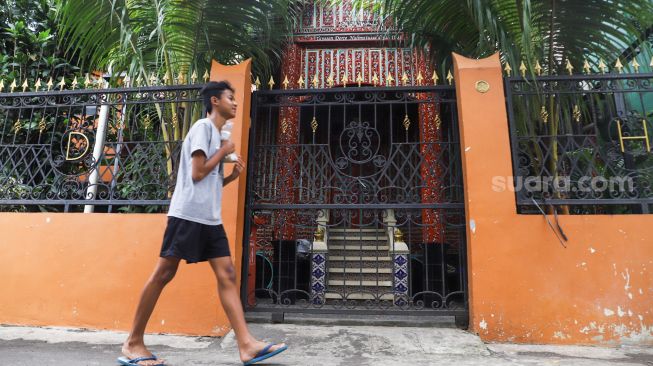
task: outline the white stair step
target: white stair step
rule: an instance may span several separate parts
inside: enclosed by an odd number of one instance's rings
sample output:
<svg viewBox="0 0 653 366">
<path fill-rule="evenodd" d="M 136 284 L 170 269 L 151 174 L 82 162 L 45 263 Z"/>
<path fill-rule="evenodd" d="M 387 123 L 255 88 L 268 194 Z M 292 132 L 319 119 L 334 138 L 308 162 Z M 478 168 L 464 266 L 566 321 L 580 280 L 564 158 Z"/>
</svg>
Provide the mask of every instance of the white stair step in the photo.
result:
<svg viewBox="0 0 653 366">
<path fill-rule="evenodd" d="M 354 256 L 330 256 L 329 255 L 328 260 L 333 261 L 337 261 L 360 262 L 377 262 L 375 261 L 384 262 L 390 262 L 391 260 L 390 256 L 386 257 L 370 257 L 364 256 L 366 257 Z"/>
<path fill-rule="evenodd" d="M 334 268 L 329 268 L 329 273 L 343 273 L 352 274 L 350 273 L 359 274 L 376 274 L 374 273 L 383 274 L 389 274 L 393 273 L 393 268 L 348 268 L 336 267 Z"/>
<path fill-rule="evenodd" d="M 389 251 L 389 246 L 387 245 L 378 245 L 380 246 L 372 245 L 330 245 L 329 244 L 328 249 L 335 250 L 360 250 L 369 251 L 373 250 L 384 251 Z"/>
<path fill-rule="evenodd" d="M 365 293 L 354 293 L 347 296 L 346 297 L 347 300 L 372 300 L 377 298 L 371 294 Z M 326 293 L 324 298 L 328 299 L 345 300 L 340 294 L 334 293 Z M 394 295 L 390 294 L 385 294 L 380 297 L 380 300 L 394 300 Z"/>
<path fill-rule="evenodd" d="M 392 281 L 385 281 L 363 280 L 329 280 L 328 283 L 329 286 L 362 286 L 385 287 L 392 287 L 393 284 Z"/>
<path fill-rule="evenodd" d="M 374 236 L 364 235 L 349 235 L 345 236 L 337 235 L 329 235 L 327 240 L 352 241 L 387 241 L 387 236 L 385 235 Z"/>
</svg>

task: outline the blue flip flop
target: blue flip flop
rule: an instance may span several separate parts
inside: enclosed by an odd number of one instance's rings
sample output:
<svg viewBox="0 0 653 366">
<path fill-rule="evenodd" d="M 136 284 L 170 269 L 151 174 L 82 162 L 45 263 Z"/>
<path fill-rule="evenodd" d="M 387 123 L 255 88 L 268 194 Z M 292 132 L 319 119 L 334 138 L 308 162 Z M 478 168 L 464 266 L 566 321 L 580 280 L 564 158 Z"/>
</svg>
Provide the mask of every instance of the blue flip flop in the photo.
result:
<svg viewBox="0 0 653 366">
<path fill-rule="evenodd" d="M 270 343 L 262 350 L 252 359 L 243 363 L 244 366 L 246 366 L 254 364 L 274 356 L 284 351 L 288 348 L 287 345 L 285 345 L 274 351 L 270 352 L 270 348 L 274 346 L 275 344 L 274 343 Z"/>
<path fill-rule="evenodd" d="M 140 357 L 132 359 L 128 359 L 127 357 L 120 357 L 116 360 L 120 365 L 127 366 L 139 366 L 138 362 L 145 361 L 155 361 L 159 359 L 153 354 L 151 355 L 153 356 L 145 357 Z M 153 366 L 167 366 L 163 363 L 158 363 Z"/>
</svg>

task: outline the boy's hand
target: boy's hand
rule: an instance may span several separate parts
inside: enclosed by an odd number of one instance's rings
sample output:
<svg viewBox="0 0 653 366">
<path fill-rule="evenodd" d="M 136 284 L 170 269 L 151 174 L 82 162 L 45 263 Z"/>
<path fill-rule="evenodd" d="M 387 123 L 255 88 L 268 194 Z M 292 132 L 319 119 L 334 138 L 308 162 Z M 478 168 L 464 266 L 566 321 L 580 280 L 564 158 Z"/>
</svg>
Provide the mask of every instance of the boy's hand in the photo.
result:
<svg viewBox="0 0 653 366">
<path fill-rule="evenodd" d="M 236 161 L 231 175 L 233 178 L 237 178 L 245 168 L 245 164 L 241 157 L 239 156 L 238 155 L 238 160 Z"/>
<path fill-rule="evenodd" d="M 220 149 L 224 151 L 225 152 L 225 156 L 234 152 L 235 150 L 235 144 L 230 140 L 222 140 L 222 144 Z"/>
</svg>

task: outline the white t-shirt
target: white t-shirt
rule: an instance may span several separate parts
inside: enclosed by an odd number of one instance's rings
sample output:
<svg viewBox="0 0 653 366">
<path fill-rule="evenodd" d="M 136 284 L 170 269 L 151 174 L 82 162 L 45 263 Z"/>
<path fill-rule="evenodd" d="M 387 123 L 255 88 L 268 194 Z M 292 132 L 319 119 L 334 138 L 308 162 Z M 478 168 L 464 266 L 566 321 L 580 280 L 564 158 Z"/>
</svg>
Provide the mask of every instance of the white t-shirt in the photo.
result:
<svg viewBox="0 0 653 366">
<path fill-rule="evenodd" d="M 221 207 L 223 184 L 223 163 L 218 164 L 208 175 L 198 182 L 192 181 L 192 153 L 199 150 L 203 151 L 207 159 L 213 156 L 220 148 L 221 144 L 220 133 L 211 120 L 205 118 L 199 120 L 192 126 L 183 142 L 182 147 L 176 184 L 169 210 L 167 215 L 207 225 L 222 225 Z"/>
</svg>

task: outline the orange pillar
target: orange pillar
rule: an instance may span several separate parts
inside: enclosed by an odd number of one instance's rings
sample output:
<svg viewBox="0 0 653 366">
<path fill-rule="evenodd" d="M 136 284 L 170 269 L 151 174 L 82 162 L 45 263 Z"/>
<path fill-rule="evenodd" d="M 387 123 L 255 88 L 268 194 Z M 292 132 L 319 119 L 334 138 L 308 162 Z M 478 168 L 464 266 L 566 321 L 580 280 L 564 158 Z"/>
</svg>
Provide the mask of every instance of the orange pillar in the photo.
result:
<svg viewBox="0 0 653 366">
<path fill-rule="evenodd" d="M 514 193 L 510 191 L 488 193 L 488 188 L 491 184 L 493 176 L 512 176 L 511 158 L 501 66 L 498 53 L 490 57 L 480 60 L 470 59 L 454 54 L 454 75 L 458 105 L 459 127 L 461 143 L 467 236 L 468 283 L 470 322 L 471 330 L 478 323 L 474 317 L 477 300 L 474 296 L 476 292 L 475 268 L 483 259 L 476 254 L 475 240 L 476 222 L 480 217 L 497 217 L 508 216 L 516 211 Z M 483 93 L 481 85 L 488 85 L 489 89 Z"/>
<path fill-rule="evenodd" d="M 237 114 L 234 120 L 234 127 L 232 133 L 232 139 L 236 145 L 236 151 L 247 163 L 248 153 L 251 101 L 251 58 L 237 65 L 230 66 L 221 64 L 214 60 L 211 68 L 210 81 L 227 80 L 235 90 L 235 97 L 238 104 Z M 240 282 L 242 258 L 245 210 L 246 178 L 244 171 L 235 184 L 228 185 L 223 192 L 222 212 L 224 227 L 232 247 L 232 258 L 235 263 Z M 227 165 L 225 174 L 230 174 L 230 169 Z"/>
</svg>

